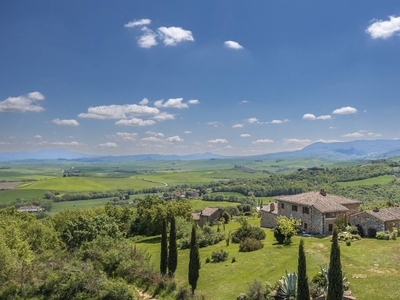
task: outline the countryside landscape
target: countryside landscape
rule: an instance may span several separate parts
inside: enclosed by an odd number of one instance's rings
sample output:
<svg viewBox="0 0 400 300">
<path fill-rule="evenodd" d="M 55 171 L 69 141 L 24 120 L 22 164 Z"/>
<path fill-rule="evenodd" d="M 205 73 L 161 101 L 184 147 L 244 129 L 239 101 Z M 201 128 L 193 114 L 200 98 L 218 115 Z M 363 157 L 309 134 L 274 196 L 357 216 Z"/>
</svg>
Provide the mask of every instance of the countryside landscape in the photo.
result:
<svg viewBox="0 0 400 300">
<path fill-rule="evenodd" d="M 361 300 L 400 299 L 400 130 L 400 3 L 395 0 L 376 1 L 364 0 L 288 1 L 177 0 L 169 1 L 89 0 L 47 1 L 2 0 L 0 7 L 0 300 L 146 300 Z"/>
</svg>

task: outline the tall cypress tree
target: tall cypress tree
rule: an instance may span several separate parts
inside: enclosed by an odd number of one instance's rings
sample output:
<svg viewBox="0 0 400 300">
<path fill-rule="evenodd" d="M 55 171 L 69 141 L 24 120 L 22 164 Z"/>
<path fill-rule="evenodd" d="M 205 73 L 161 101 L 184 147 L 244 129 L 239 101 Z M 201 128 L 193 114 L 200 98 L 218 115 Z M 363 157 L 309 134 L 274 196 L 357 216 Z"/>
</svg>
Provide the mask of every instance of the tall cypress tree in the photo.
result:
<svg viewBox="0 0 400 300">
<path fill-rule="evenodd" d="M 167 240 L 167 223 L 165 218 L 164 217 L 162 224 L 161 246 L 160 267 L 160 273 L 164 276 L 167 272 L 168 249 Z"/>
<path fill-rule="evenodd" d="M 330 261 L 328 273 L 328 289 L 327 300 L 342 300 L 343 296 L 343 278 L 341 265 L 340 254 L 340 248 L 338 242 L 338 230 L 337 226 L 334 226 L 331 249 L 330 257 Z"/>
<path fill-rule="evenodd" d="M 172 215 L 170 225 L 169 246 L 168 267 L 168 273 L 170 277 L 173 277 L 177 267 L 178 260 L 177 245 L 176 234 L 176 230 L 175 217 L 173 216 Z"/>
<path fill-rule="evenodd" d="M 194 292 L 197 287 L 197 283 L 199 276 L 200 265 L 199 248 L 197 241 L 196 232 L 196 225 L 193 225 L 192 228 L 191 236 L 190 251 L 190 259 L 189 264 L 188 279 L 189 283 L 192 289 L 192 293 L 194 296 Z"/>
<path fill-rule="evenodd" d="M 308 278 L 306 272 L 306 260 L 304 248 L 304 240 L 302 239 L 301 238 L 299 247 L 298 266 L 298 273 L 297 294 L 297 300 L 309 300 L 310 298 L 308 282 Z"/>
</svg>

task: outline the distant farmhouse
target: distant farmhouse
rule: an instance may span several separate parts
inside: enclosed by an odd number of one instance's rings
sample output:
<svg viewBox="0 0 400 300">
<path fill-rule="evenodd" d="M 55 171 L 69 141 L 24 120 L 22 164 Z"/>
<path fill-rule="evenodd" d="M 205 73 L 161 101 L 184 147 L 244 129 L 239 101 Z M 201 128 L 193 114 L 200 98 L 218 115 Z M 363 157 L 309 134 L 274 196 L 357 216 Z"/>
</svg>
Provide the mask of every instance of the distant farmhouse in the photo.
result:
<svg viewBox="0 0 400 300">
<path fill-rule="evenodd" d="M 333 226 L 335 221 L 347 215 L 348 217 L 360 213 L 360 207 L 361 201 L 354 200 L 334 195 L 327 194 L 324 190 L 317 192 L 310 192 L 294 195 L 273 197 L 276 203 L 270 203 L 261 207 L 261 226 L 271 228 L 276 226 L 276 221 L 278 216 L 292 217 L 302 220 L 301 230 L 308 233 L 331 234 L 333 230 Z"/>
<path fill-rule="evenodd" d="M 222 215 L 222 211 L 220 208 L 212 207 L 208 207 L 199 212 L 192 213 L 193 218 L 196 224 L 202 227 L 207 223 L 211 225 L 215 222 L 221 219 Z"/>
<path fill-rule="evenodd" d="M 21 212 L 27 212 L 32 213 L 41 212 L 43 209 L 39 206 L 23 206 L 17 209 L 17 210 Z"/>
<path fill-rule="evenodd" d="M 396 207 L 386 208 L 382 209 L 376 208 L 374 210 L 370 210 L 358 213 L 349 217 L 349 223 L 356 225 L 361 225 L 364 235 L 368 235 L 368 229 L 371 228 L 377 231 L 391 231 L 396 228 L 400 233 L 400 207 Z"/>
</svg>

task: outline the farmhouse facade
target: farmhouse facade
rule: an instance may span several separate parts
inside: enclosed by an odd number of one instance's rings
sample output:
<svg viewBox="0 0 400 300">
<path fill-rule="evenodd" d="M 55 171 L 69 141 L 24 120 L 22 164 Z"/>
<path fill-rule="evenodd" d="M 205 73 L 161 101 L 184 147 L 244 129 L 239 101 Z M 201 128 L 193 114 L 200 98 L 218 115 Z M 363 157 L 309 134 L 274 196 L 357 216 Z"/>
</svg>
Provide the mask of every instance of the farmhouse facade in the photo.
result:
<svg viewBox="0 0 400 300">
<path fill-rule="evenodd" d="M 278 216 L 293 217 L 302 221 L 301 230 L 308 233 L 332 234 L 334 222 L 338 219 L 356 214 L 360 212 L 360 207 L 361 201 L 354 200 L 334 195 L 328 194 L 323 190 L 316 192 L 310 192 L 294 195 L 273 197 L 276 203 L 271 203 L 267 206 L 261 209 L 261 227 L 272 227 L 276 226 L 276 220 Z"/>
<path fill-rule="evenodd" d="M 192 216 L 195 222 L 196 223 L 201 227 L 202 227 L 207 223 L 211 225 L 222 218 L 222 211 L 220 208 L 212 207 L 207 207 L 200 212 L 198 213 L 192 213 Z"/>
<path fill-rule="evenodd" d="M 375 208 L 374 210 L 370 210 L 358 213 L 349 217 L 350 224 L 355 225 L 361 225 L 364 235 L 368 235 L 368 229 L 371 228 L 377 231 L 391 231 L 396 228 L 400 233 L 400 207 L 392 207 L 383 209 Z"/>
</svg>

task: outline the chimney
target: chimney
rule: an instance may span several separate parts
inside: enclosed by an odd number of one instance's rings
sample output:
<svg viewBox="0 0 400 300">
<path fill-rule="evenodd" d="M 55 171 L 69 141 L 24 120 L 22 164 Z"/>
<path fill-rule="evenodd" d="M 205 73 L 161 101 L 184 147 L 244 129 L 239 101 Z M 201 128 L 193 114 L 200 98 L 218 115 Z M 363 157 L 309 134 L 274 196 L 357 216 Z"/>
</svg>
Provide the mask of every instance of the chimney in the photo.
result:
<svg viewBox="0 0 400 300">
<path fill-rule="evenodd" d="M 379 208 L 378 207 L 374 207 L 373 212 L 379 212 Z"/>
<path fill-rule="evenodd" d="M 270 211 L 274 211 L 275 209 L 275 204 L 274 203 L 270 203 Z"/>
<path fill-rule="evenodd" d="M 320 192 L 320 193 L 322 196 L 326 196 L 326 192 L 325 189 L 321 189 Z"/>
</svg>

